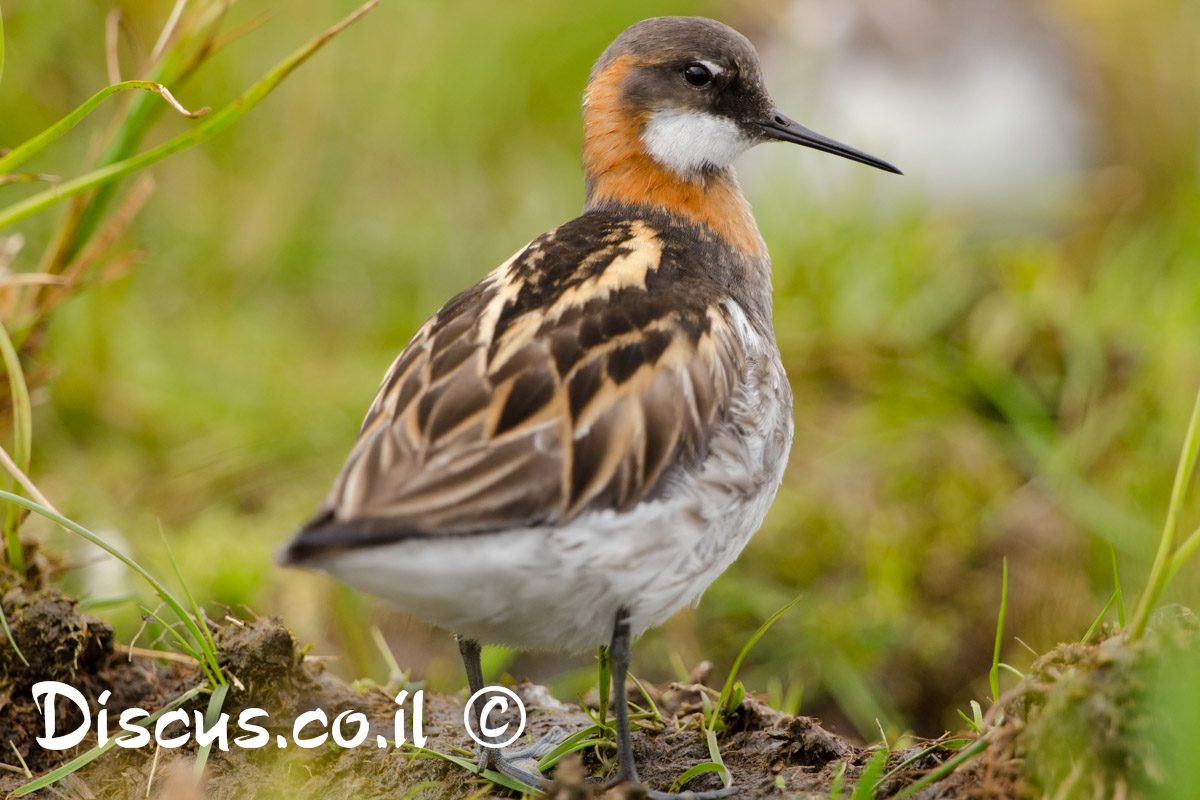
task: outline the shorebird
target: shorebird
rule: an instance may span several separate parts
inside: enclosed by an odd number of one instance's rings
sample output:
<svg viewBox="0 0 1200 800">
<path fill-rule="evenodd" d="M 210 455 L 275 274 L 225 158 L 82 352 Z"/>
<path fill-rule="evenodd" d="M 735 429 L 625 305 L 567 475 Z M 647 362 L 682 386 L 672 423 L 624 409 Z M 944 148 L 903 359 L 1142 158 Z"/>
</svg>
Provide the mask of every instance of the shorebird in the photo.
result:
<svg viewBox="0 0 1200 800">
<path fill-rule="evenodd" d="M 457 636 L 472 693 L 481 688 L 480 643 L 494 643 L 521 649 L 581 651 L 609 646 L 618 744 L 615 783 L 636 782 L 625 689 L 632 639 L 691 603 L 730 565 L 762 522 L 781 480 L 793 434 L 791 392 L 773 335 L 770 258 L 730 164 L 740 153 L 764 141 L 793 142 L 897 173 L 890 164 L 806 129 L 776 109 L 765 87 L 755 49 L 745 37 L 720 22 L 694 17 L 662 17 L 633 24 L 604 51 L 591 72 L 584 101 L 586 201 L 581 215 L 535 239 L 481 281 L 449 301 L 421 327 L 387 372 L 340 475 L 316 514 L 280 553 L 280 563 L 323 571 Z M 480 765 L 537 786 L 539 778 L 502 753 L 482 748 Z M 737 787 L 693 796 L 725 797 Z"/>
</svg>

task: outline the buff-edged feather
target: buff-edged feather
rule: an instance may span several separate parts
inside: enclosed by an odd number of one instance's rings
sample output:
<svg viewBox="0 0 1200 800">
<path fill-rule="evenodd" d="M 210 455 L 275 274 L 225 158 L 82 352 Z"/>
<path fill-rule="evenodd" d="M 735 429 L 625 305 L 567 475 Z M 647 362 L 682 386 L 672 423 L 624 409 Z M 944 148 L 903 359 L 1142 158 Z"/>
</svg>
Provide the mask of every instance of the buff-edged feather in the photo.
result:
<svg viewBox="0 0 1200 800">
<path fill-rule="evenodd" d="M 429 319 L 387 372 L 345 466 L 320 511 L 292 542 L 287 557 L 295 562 L 332 549 L 374 545 L 405 538 L 488 532 L 517 526 L 562 525 L 591 510 L 625 511 L 670 491 L 672 481 L 695 470 L 704 459 L 714 426 L 725 411 L 744 367 L 744 353 L 726 305 L 710 303 L 722 278 L 719 269 L 697 270 L 697 260 L 675 258 L 672 232 L 624 215 L 592 213 L 543 235 Z"/>
</svg>

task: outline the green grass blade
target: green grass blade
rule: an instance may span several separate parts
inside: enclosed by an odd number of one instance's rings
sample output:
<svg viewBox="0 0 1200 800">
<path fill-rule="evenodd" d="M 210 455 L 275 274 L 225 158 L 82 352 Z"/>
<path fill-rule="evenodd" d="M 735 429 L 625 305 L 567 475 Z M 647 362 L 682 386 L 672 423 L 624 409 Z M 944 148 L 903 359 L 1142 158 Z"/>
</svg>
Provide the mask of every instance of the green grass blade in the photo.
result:
<svg viewBox="0 0 1200 800">
<path fill-rule="evenodd" d="M 592 736 L 598 736 L 604 732 L 604 728 L 599 725 L 590 725 L 572 734 L 557 744 L 554 748 L 539 759 L 538 766 L 540 771 L 544 771 L 552 766 L 565 755 L 573 750 L 576 745 L 587 740 Z"/>
<path fill-rule="evenodd" d="M 91 611 L 115 608 L 136 601 L 137 597 L 135 593 L 129 592 L 124 594 L 107 597 L 83 597 L 79 599 L 77 606 L 80 611 Z"/>
<path fill-rule="evenodd" d="M 0 10 L 0 80 L 2 80 L 4 68 L 5 54 L 5 50 L 4 35 L 2 10 Z"/>
<path fill-rule="evenodd" d="M 1179 570 L 1188 559 L 1200 546 L 1200 528 L 1196 528 L 1179 547 L 1172 556 L 1170 565 L 1167 574 L 1166 582 L 1170 582 Z"/>
<path fill-rule="evenodd" d="M 769 617 L 757 630 L 746 643 L 736 657 L 724 684 L 718 701 L 713 708 L 708 724 L 708 728 L 713 728 L 724 710 L 725 706 L 729 699 L 741 665 L 752 648 L 773 625 L 780 618 L 803 597 L 797 596 Z"/>
<path fill-rule="evenodd" d="M 885 749 L 879 749 L 872 754 L 859 779 L 851 798 L 855 800 L 871 800 L 875 793 L 875 788 L 886 765 L 890 753 Z"/>
<path fill-rule="evenodd" d="M 202 669 L 205 665 L 201 653 L 171 624 L 162 618 L 156 611 L 142 607 L 143 614 L 150 617 L 164 629 L 164 633 L 173 637 L 177 646 L 187 655 L 193 658 Z"/>
<path fill-rule="evenodd" d="M 33 778 L 33 775 L 25 759 L 15 745 L 10 739 L 9 743 L 20 765 L 20 773 L 29 778 Z"/>
<path fill-rule="evenodd" d="M 29 663 L 20 648 L 11 630 L 2 606 L 0 604 L 0 628 L 3 632 L 7 641 L 17 656 L 26 667 L 29 667 Z"/>
<path fill-rule="evenodd" d="M 711 761 L 709 762 L 703 762 L 690 768 L 672 783 L 669 792 L 673 794 L 678 793 L 687 782 L 700 775 L 717 772 L 724 775 L 728 772 L 724 765 Z"/>
<path fill-rule="evenodd" d="M 229 2 L 211 3 L 190 29 L 177 29 L 179 40 L 151 65 L 151 72 L 144 78 L 159 84 L 181 86 L 204 59 L 223 19 Z M 120 124 L 95 164 L 99 166 L 106 166 L 132 156 L 164 106 L 145 93 L 137 93 L 131 97 Z M 64 263 L 76 257 L 102 221 L 121 181 L 113 181 L 98 188 L 87 202 L 79 204 L 77 219 L 68 220 L 65 237 L 57 248 L 55 262 Z M 192 41 L 200 41 L 199 46 L 187 57 L 183 52 Z"/>
<path fill-rule="evenodd" d="M 225 683 L 216 687 L 210 697 L 204 720 L 206 730 L 211 730 L 217 723 L 221 714 L 223 704 L 230 688 L 229 684 Z M 210 754 L 213 742 L 209 743 L 199 748 L 195 761 L 194 774 L 198 780 L 201 776 Z"/>
<path fill-rule="evenodd" d="M 1153 608 L 1166 585 L 1168 579 L 1173 573 L 1170 568 L 1179 511 L 1187 488 L 1190 483 L 1200 452 L 1200 390 L 1196 396 L 1176 471 L 1166 518 L 1160 539 L 1157 553 L 1146 586 L 1137 603 L 1130 629 L 1130 640 L 1138 640 L 1143 633 Z"/>
<path fill-rule="evenodd" d="M 4 228 L 41 211 L 65 199 L 99 187 L 144 168 L 173 154 L 208 140 L 226 129 L 258 104 L 286 77 L 332 38 L 374 8 L 380 0 L 370 1 L 337 24 L 311 40 L 287 57 L 237 99 L 217 112 L 209 115 L 203 123 L 143 153 L 97 169 L 12 205 L 0 211 L 0 228 Z"/>
<path fill-rule="evenodd" d="M 174 39 L 163 53 L 149 65 L 150 73 L 142 77 L 157 83 L 181 87 L 202 63 L 222 45 L 216 40 L 232 0 L 200 4 L 194 19 L 179 25 L 169 19 L 163 29 L 174 28 Z M 132 156 L 151 128 L 155 118 L 165 107 L 145 93 L 136 93 L 131 99 L 119 126 L 95 164 L 103 167 Z M 101 224 L 120 184 L 118 179 L 99 187 L 87 201 L 79 204 L 77 219 L 69 220 L 62 240 L 56 248 L 54 263 L 65 263 L 76 257 Z"/>
<path fill-rule="evenodd" d="M 675 675 L 675 680 L 680 683 L 687 683 L 690 677 L 689 670 L 684 664 L 680 655 L 677 651 L 672 650 L 669 655 L 669 659 L 672 670 Z"/>
<path fill-rule="evenodd" d="M 545 771 L 553 766 L 567 754 L 591 747 L 615 747 L 612 727 L 596 723 L 581 729 L 567 737 L 539 759 L 538 764 L 539 771 Z M 654 718 L 652 713 L 630 715 L 631 730 L 635 721 Z"/>
<path fill-rule="evenodd" d="M 993 703 L 998 703 L 999 697 L 999 667 L 1008 595 L 1008 581 L 1007 558 L 1004 558 L 1002 564 L 1002 594 L 995 636 L 993 661 L 989 676 L 990 687 L 992 693 Z"/>
<path fill-rule="evenodd" d="M 544 772 L 552 767 L 568 754 L 581 751 L 590 748 L 606 747 L 610 749 L 615 749 L 615 744 L 607 738 L 598 737 L 588 738 L 574 742 L 567 749 L 559 751 L 558 747 L 538 762 L 539 771 Z"/>
<path fill-rule="evenodd" d="M 1096 629 L 1100 624 L 1118 597 L 1115 591 L 1109 599 L 1080 640 L 1080 644 L 1086 644 Z"/>
<path fill-rule="evenodd" d="M 971 740 L 959 738 L 935 743 L 925 748 L 913 756 L 905 760 L 878 779 L 873 787 L 876 792 L 881 788 L 883 783 L 901 771 L 928 755 L 939 749 L 956 750 L 969 744 Z"/>
<path fill-rule="evenodd" d="M 21 471 L 28 472 L 32 448 L 32 415 L 28 389 L 18 354 L 5 326 L 0 323 L 0 352 L 10 385 L 14 432 L 13 460 Z M 4 535 L 8 562 L 23 580 L 25 574 L 25 564 L 18 531 L 20 516 L 16 508 L 10 506 L 6 511 L 4 522 Z M 8 485 L 15 490 L 16 482 L 15 476 Z"/>
<path fill-rule="evenodd" d="M 1016 676 L 1019 680 L 1023 680 L 1025 678 L 1025 674 L 1013 666 L 1003 662 L 999 662 L 998 667 L 1007 671 Z"/>
<path fill-rule="evenodd" d="M 1126 619 L 1117 561 L 1116 549 L 1110 545 L 1112 567 L 1114 587 L 1114 595 L 1116 599 L 1118 622 L 1121 628 L 1124 629 L 1126 625 Z M 1168 577 L 1168 581 L 1174 573 L 1175 564 L 1173 563 L 1171 572 Z M 1182 550 L 1182 546 L 1177 554 Z"/>
<path fill-rule="evenodd" d="M 13 460 L 23 472 L 28 472 L 32 449 L 32 414 L 28 388 L 18 354 L 5 326 L 0 323 L 0 351 L 10 383 L 14 428 L 14 441 Z"/>
<path fill-rule="evenodd" d="M 831 783 L 830 790 L 830 800 L 842 800 L 844 792 L 844 786 L 846 767 L 846 761 L 841 761 Z"/>
<path fill-rule="evenodd" d="M 599 699 L 597 717 L 600 723 L 606 725 L 608 712 L 611 687 L 611 659 L 608 647 L 602 645 L 598 651 L 598 695 Z"/>
<path fill-rule="evenodd" d="M 481 776 L 495 784 L 515 791 L 531 794 L 542 794 L 541 790 L 523 783 L 493 770 L 484 770 L 481 774 L 477 771 L 475 762 L 467 758 L 454 756 L 405 742 L 402 747 L 413 751 L 420 756 L 437 758 L 456 765 L 473 774 Z"/>
<path fill-rule="evenodd" d="M 12 793 L 11 797 L 21 797 L 49 786 L 80 769 L 98 758 L 118 743 L 121 739 L 130 734 L 119 734 L 111 738 L 102 746 L 95 747 L 63 765 L 18 788 Z M 149 716 L 138 720 L 135 724 L 141 727 L 148 727 L 153 724 L 164 714 L 182 705 L 196 695 L 208 689 L 207 685 L 203 684 L 192 689 Z"/>
<path fill-rule="evenodd" d="M 196 625 L 203 635 L 197 643 L 205 653 L 206 660 L 213 664 L 218 660 L 216 643 L 202 613 L 187 584 L 169 541 L 160 523 L 159 528 L 160 536 L 177 579 L 184 593 L 185 598 L 195 618 Z M 223 674 L 218 670 L 212 677 L 218 686 L 224 685 L 225 681 Z"/>
<path fill-rule="evenodd" d="M 403 676 L 407 683 L 407 674 L 400 666 L 386 640 L 383 633 L 378 626 L 373 625 L 370 629 L 371 638 L 386 666 L 388 673 L 385 685 L 389 687 L 397 676 Z"/>
<path fill-rule="evenodd" d="M 962 718 L 969 728 L 977 733 L 981 732 L 976 724 L 965 712 L 960 709 L 956 709 L 957 714 Z"/>
<path fill-rule="evenodd" d="M 635 684 L 642 694 L 650 704 L 650 712 L 654 720 L 660 723 L 664 722 L 663 718 L 655 702 L 650 694 L 640 680 L 630 672 L 628 676 Z"/>
<path fill-rule="evenodd" d="M 704 731 L 707 746 L 709 751 L 711 762 L 718 766 L 722 782 L 724 787 L 729 787 L 732 783 L 732 777 L 725 764 L 719 748 L 715 731 L 706 727 Z"/>
<path fill-rule="evenodd" d="M 978 739 L 970 746 L 961 751 L 953 758 L 948 760 L 938 767 L 930 771 L 895 795 L 891 800 L 905 800 L 948 775 L 984 751 L 990 742 L 990 733 Z"/>
<path fill-rule="evenodd" d="M 142 576 L 182 622 L 197 643 L 203 641 L 203 636 L 196 624 L 180 603 L 166 587 L 148 571 L 135 561 L 86 528 L 35 502 L 6 491 L 0 490 L 0 500 L 6 500 L 33 511 L 99 547 Z M 206 671 L 215 676 L 221 670 L 213 657 L 206 666 Z M 213 682 L 218 683 L 214 677 Z"/>
<path fill-rule="evenodd" d="M 103 88 L 69 114 L 62 118 L 40 133 L 19 145 L 6 155 L 0 158 L 0 175 L 11 172 L 19 165 L 35 155 L 71 130 L 106 99 L 119 92 L 131 90 L 139 90 L 151 92 L 159 95 L 174 109 L 185 116 L 197 119 L 210 111 L 206 107 L 196 112 L 188 111 L 174 98 L 166 87 L 160 84 L 144 80 L 130 80 Z"/>
</svg>

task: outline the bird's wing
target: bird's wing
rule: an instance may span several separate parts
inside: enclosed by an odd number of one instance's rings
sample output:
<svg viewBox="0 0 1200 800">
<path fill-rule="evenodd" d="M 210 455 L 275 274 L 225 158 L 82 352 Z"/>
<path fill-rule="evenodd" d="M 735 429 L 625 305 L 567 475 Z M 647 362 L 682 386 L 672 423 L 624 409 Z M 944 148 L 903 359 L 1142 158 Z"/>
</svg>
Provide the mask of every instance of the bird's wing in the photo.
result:
<svg viewBox="0 0 1200 800">
<path fill-rule="evenodd" d="M 664 257 L 662 238 L 645 222 L 583 217 L 540 237 L 475 286 L 450 301 L 421 328 L 387 373 L 347 462 L 322 510 L 292 543 L 293 555 L 423 536 L 485 532 L 520 526 L 563 524 L 586 510 L 630 508 L 660 493 L 676 471 L 692 468 L 704 458 L 713 421 L 727 408 L 745 358 L 728 308 L 705 299 L 702 270 L 675 255 Z"/>
</svg>

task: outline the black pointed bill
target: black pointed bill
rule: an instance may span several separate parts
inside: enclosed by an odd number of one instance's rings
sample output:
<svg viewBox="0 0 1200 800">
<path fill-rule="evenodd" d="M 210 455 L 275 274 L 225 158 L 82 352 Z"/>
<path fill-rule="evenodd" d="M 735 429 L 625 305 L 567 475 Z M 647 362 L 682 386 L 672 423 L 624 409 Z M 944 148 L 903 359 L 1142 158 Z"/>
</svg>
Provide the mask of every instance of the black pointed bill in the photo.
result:
<svg viewBox="0 0 1200 800">
<path fill-rule="evenodd" d="M 758 123 L 764 134 L 768 137 L 801 145 L 836 155 L 896 174 L 903 174 L 898 168 L 883 160 L 838 142 L 806 128 L 782 114 L 775 111 L 770 121 Z"/>
</svg>

